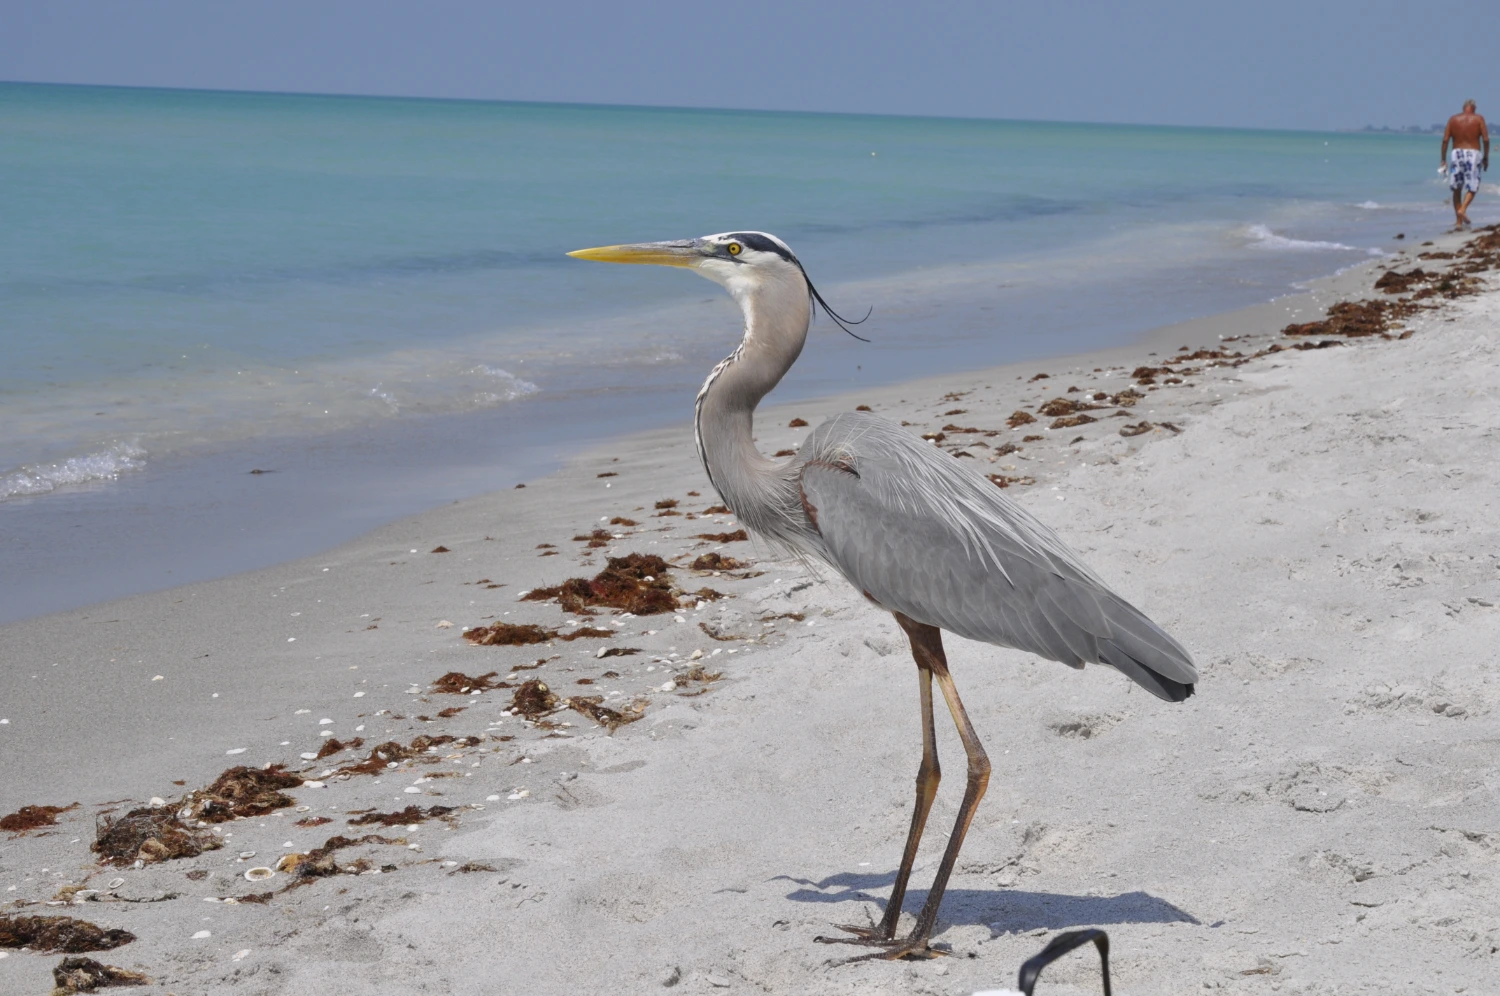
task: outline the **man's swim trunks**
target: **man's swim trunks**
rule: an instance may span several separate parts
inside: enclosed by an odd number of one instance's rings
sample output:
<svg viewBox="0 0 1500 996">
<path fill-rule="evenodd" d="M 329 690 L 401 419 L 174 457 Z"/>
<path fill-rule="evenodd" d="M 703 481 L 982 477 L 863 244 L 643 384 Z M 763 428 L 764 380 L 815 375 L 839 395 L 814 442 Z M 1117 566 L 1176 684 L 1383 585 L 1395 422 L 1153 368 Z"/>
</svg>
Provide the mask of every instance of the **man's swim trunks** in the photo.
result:
<svg viewBox="0 0 1500 996">
<path fill-rule="evenodd" d="M 1481 171 L 1480 166 L 1482 157 L 1479 150 L 1455 148 L 1451 150 L 1449 159 L 1448 182 L 1451 190 L 1456 191 L 1463 189 L 1471 193 L 1477 193 L 1480 187 Z"/>
</svg>

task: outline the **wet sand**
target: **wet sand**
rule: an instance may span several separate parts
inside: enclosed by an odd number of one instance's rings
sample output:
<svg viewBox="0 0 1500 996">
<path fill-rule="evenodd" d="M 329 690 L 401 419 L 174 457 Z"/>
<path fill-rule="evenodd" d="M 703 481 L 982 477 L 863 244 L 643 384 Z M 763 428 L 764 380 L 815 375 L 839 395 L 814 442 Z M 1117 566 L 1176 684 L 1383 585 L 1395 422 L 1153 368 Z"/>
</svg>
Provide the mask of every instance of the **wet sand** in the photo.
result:
<svg viewBox="0 0 1500 996">
<path fill-rule="evenodd" d="M 793 447 L 823 416 L 864 403 L 979 465 L 1194 652 L 1204 676 L 1195 697 L 1177 708 L 1156 701 L 1107 668 L 1069 668 L 949 637 L 952 667 L 995 768 L 934 938 L 953 956 L 919 963 L 836 964 L 855 950 L 813 944 L 834 923 L 878 918 L 905 832 L 920 744 L 913 668 L 897 628 L 841 581 L 768 559 L 736 531 L 697 465 L 687 424 L 612 441 L 549 477 L 391 524 L 314 559 L 0 627 L 0 810 L 81 804 L 0 847 L 0 916 L 68 915 L 135 934 L 135 941 L 87 956 L 150 976 L 143 993 L 635 992 L 958 993 L 1012 985 L 1017 965 L 1061 929 L 1093 925 L 1110 931 L 1120 992 L 1484 992 L 1500 970 L 1494 763 L 1500 689 L 1492 669 L 1500 615 L 1495 509 L 1500 423 L 1492 372 L 1500 343 L 1500 292 L 1447 297 L 1458 275 L 1418 281 L 1400 297 L 1433 290 L 1382 336 L 1282 335 L 1338 300 L 1371 295 L 1379 269 L 1365 266 L 1298 297 L 1164 329 L 1132 349 L 954 375 L 762 411 L 758 443 L 768 454 Z M 678 607 L 665 613 L 580 615 L 522 593 L 600 571 L 630 553 L 664 557 Z M 97 828 L 159 799 L 163 816 L 185 809 L 201 854 L 113 867 L 89 851 Z M 289 805 L 217 823 L 200 790 L 233 765 L 290 770 Z M 939 747 L 949 764 L 906 905 L 918 909 L 962 792 L 957 740 L 940 724 Z M 62 954 L 12 950 L 0 964 L 6 992 L 47 992 Z M 1081 952 L 1047 970 L 1040 992 L 1097 993 L 1095 961 Z M 540 626 L 558 636 L 521 646 L 474 646 L 463 631 L 498 623 Z M 530 719 L 512 709 L 551 694 L 559 709 Z M 689 566 L 713 552 L 744 563 L 731 569 Z M 1432 272 L 1467 261 L 1402 259 Z M 1057 399 L 1101 406 L 1053 416 Z M 562 639 L 587 626 L 612 635 Z"/>
</svg>

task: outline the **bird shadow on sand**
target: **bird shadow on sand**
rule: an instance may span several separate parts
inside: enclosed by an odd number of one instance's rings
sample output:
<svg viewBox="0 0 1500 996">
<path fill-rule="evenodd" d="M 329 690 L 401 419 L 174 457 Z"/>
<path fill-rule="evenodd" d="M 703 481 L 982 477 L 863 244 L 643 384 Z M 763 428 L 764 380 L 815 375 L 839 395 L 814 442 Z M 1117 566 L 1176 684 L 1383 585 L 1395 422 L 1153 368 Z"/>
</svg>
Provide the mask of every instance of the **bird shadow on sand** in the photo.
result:
<svg viewBox="0 0 1500 996">
<path fill-rule="evenodd" d="M 1199 925 L 1200 920 L 1169 902 L 1142 891 L 1103 896 L 1074 895 L 1001 888 L 991 889 L 949 888 L 944 896 L 940 920 L 949 924 L 985 925 L 997 934 L 1109 924 L 1178 922 Z M 796 902 L 819 903 L 873 903 L 877 917 L 887 898 L 866 890 L 887 890 L 896 876 L 892 873 L 841 873 L 817 882 L 778 875 L 777 879 L 798 885 L 786 898 Z M 904 905 L 906 912 L 916 913 L 927 898 L 927 889 L 909 889 Z"/>
</svg>

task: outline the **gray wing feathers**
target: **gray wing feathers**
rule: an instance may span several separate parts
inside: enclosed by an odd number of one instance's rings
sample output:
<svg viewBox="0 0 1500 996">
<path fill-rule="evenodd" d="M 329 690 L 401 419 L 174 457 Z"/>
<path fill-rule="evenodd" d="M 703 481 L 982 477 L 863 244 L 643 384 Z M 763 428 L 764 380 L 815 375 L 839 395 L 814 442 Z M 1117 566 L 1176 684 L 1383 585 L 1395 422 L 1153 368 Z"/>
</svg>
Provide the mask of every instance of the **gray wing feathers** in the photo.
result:
<svg viewBox="0 0 1500 996">
<path fill-rule="evenodd" d="M 1089 570 L 1049 528 L 1008 500 L 1000 490 L 976 472 L 881 417 L 855 413 L 829 419 L 811 435 L 799 454 L 801 488 L 826 550 L 815 551 L 882 606 L 968 638 L 1017 648 L 1074 666 L 1098 662 L 1110 663 L 1162 697 L 1184 698 L 1198 674 L 1186 650 Z"/>
</svg>

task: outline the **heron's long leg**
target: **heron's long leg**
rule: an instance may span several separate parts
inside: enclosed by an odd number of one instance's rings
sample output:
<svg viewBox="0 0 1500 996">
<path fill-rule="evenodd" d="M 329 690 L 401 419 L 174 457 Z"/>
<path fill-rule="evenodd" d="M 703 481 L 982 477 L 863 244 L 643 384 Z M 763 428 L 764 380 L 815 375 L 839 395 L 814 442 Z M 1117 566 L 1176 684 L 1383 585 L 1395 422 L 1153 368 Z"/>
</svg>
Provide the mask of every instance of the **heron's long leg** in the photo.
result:
<svg viewBox="0 0 1500 996">
<path fill-rule="evenodd" d="M 921 839 L 941 778 L 941 771 L 936 747 L 932 689 L 932 671 L 926 655 L 913 638 L 913 656 L 919 670 L 919 684 L 922 721 L 923 753 L 916 780 L 916 796 L 911 824 L 902 859 L 882 920 L 877 926 L 871 928 L 841 925 L 841 929 L 867 939 L 887 941 L 894 937 L 899 920 L 909 879 Z M 897 614 L 896 618 L 905 628 L 910 621 Z"/>
<path fill-rule="evenodd" d="M 926 901 L 911 934 L 900 949 L 892 952 L 892 957 L 923 951 L 934 924 L 953 867 L 980 800 L 985 793 L 991 770 L 991 765 L 962 703 L 942 655 L 939 630 L 931 629 L 940 661 L 932 670 L 952 715 L 967 756 L 968 766 L 966 788 L 953 831 Z"/>
<path fill-rule="evenodd" d="M 932 696 L 932 670 L 922 662 L 921 656 L 913 652 L 918 662 L 923 731 L 923 754 L 916 780 L 916 798 L 909 832 L 902 859 L 884 915 L 875 935 L 883 940 L 893 938 L 899 920 L 909 879 L 917 853 L 919 844 L 941 779 L 941 773 L 935 739 L 935 726 Z"/>
<path fill-rule="evenodd" d="M 913 621 L 897 613 L 896 618 L 910 638 L 914 657 L 923 674 L 924 714 L 924 764 L 929 743 L 936 773 L 935 737 L 931 717 L 930 678 L 936 678 L 954 721 L 968 760 L 966 789 L 953 830 L 926 902 L 911 933 L 906 938 L 892 939 L 894 926 L 900 914 L 900 904 L 920 833 L 919 819 L 924 824 L 932 798 L 920 795 L 922 781 L 919 774 L 918 812 L 914 813 L 913 830 L 898 878 L 898 888 L 879 927 L 868 931 L 853 931 L 863 938 L 847 942 L 868 944 L 886 949 L 879 954 L 865 957 L 899 958 L 908 955 L 934 955 L 927 945 L 953 867 L 974 814 L 987 786 L 991 765 L 960 699 L 948 669 L 939 628 Z M 934 776 L 930 786 L 935 794 L 937 780 Z M 889 923 L 892 933 L 881 934 Z"/>
</svg>

